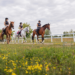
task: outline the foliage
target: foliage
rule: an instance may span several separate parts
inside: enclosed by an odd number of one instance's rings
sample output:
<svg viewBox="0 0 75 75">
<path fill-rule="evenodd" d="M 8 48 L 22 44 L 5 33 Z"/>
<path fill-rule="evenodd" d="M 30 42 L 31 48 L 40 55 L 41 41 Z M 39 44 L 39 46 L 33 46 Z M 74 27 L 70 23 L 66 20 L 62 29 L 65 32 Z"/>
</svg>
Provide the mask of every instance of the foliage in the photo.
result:
<svg viewBox="0 0 75 75">
<path fill-rule="evenodd" d="M 63 33 L 64 35 L 62 36 L 73 36 L 73 34 L 68 34 L 71 33 L 75 33 L 75 31 L 72 30 L 72 29 L 68 32 L 69 31 L 64 31 Z"/>
<path fill-rule="evenodd" d="M 12 31 L 12 35 L 10 36 L 13 36 L 15 31 Z"/>
<path fill-rule="evenodd" d="M 31 37 L 30 36 L 32 32 L 32 30 L 30 24 L 26 23 L 24 23 L 23 26 L 23 28 L 28 27 L 29 27 L 29 33 L 26 34 L 27 37 Z"/>
<path fill-rule="evenodd" d="M 17 45 L 13 44 L 15 45 L 0 45 L 0 75 L 75 75 L 75 49 L 74 51 L 75 47 L 75 46 L 71 48 L 72 47 L 50 47 L 50 45 L 40 45 L 42 44 L 38 45 L 34 44 L 35 45 L 22 45 L 24 44 Z"/>
<path fill-rule="evenodd" d="M 0 34 L 2 32 L 1 28 L 0 30 Z"/>
</svg>

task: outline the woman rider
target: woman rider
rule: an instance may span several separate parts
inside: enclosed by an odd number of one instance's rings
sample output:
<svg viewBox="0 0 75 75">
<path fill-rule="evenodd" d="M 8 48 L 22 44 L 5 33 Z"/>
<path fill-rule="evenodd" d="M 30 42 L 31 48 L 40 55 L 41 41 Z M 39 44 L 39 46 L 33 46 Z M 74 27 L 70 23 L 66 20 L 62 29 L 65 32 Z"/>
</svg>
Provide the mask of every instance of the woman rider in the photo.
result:
<svg viewBox="0 0 75 75">
<path fill-rule="evenodd" d="M 2 30 L 2 34 L 4 34 L 6 27 L 9 26 L 8 18 L 5 18 L 4 26 L 5 24 L 5 26 Z"/>
<path fill-rule="evenodd" d="M 21 37 L 21 31 L 23 30 L 23 26 L 21 21 L 19 27 L 20 28 L 19 33 Z"/>
<path fill-rule="evenodd" d="M 37 24 L 37 32 L 39 36 L 39 30 L 41 27 L 41 21 L 39 20 Z"/>
</svg>

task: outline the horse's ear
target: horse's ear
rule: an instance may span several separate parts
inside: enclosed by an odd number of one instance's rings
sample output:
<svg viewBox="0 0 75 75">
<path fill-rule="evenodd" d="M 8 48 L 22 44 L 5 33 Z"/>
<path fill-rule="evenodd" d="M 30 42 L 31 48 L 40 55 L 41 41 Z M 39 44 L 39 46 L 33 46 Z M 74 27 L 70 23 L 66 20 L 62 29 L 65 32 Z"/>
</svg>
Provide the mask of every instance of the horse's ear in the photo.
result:
<svg viewBox="0 0 75 75">
<path fill-rule="evenodd" d="M 50 25 L 49 22 L 48 25 Z"/>
</svg>

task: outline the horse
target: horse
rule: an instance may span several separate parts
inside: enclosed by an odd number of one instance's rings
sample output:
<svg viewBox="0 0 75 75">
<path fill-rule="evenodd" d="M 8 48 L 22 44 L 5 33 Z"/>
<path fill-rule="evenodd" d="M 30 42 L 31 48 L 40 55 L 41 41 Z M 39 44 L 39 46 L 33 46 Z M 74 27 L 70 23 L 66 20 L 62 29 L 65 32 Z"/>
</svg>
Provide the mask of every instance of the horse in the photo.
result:
<svg viewBox="0 0 75 75">
<path fill-rule="evenodd" d="M 44 39 L 45 29 L 48 28 L 46 29 L 50 30 L 50 24 L 48 24 L 50 23 L 46 24 L 39 29 L 39 35 L 36 31 L 38 30 L 36 28 L 33 32 L 32 39 L 34 44 L 34 37 L 36 33 L 38 42 L 39 44 L 39 42 L 38 38 L 40 34 L 42 37 L 42 43 L 44 43 Z"/>
<path fill-rule="evenodd" d="M 29 27 L 24 28 L 21 32 L 22 42 L 23 44 L 23 38 L 25 38 L 25 43 L 26 41 L 26 32 L 30 33 L 29 32 Z M 19 39 L 20 35 L 19 34 L 18 35 L 16 31 L 15 36 L 15 44 L 16 42 L 16 37 L 18 37 L 18 42 L 19 44 Z"/>
<path fill-rule="evenodd" d="M 4 34 L 6 35 L 7 43 L 8 44 L 9 44 L 12 32 L 12 27 L 14 30 L 14 22 L 10 22 L 9 26 L 7 28 L 6 26 L 5 32 L 3 35 L 1 32 L 2 41 L 3 39 Z"/>
</svg>

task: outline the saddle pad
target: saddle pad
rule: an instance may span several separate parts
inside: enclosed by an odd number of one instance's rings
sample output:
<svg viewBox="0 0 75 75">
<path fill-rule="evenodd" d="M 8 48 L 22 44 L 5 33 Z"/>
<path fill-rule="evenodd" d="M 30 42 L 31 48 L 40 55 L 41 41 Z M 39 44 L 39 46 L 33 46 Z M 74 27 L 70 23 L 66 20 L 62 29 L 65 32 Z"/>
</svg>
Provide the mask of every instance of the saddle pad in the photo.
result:
<svg viewBox="0 0 75 75">
<path fill-rule="evenodd" d="M 19 31 L 16 33 L 19 34 Z"/>
</svg>

